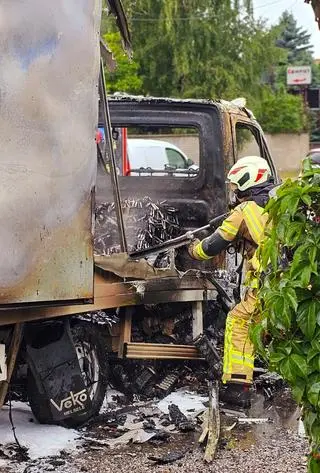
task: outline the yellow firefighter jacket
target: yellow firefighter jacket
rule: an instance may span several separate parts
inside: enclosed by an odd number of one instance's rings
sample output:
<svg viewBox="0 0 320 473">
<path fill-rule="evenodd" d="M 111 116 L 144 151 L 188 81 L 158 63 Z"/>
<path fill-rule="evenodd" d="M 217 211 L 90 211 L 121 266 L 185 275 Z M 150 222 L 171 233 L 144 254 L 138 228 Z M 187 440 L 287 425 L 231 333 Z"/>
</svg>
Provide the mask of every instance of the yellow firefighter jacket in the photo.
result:
<svg viewBox="0 0 320 473">
<path fill-rule="evenodd" d="M 247 270 L 255 272 L 258 268 L 258 260 L 256 256 L 256 250 L 263 238 L 268 216 L 264 211 L 264 208 L 259 206 L 255 201 L 247 201 L 239 204 L 223 222 L 219 228 L 215 231 L 227 242 L 233 242 L 236 238 L 244 241 L 244 254 L 248 263 Z M 205 253 L 202 246 L 205 239 L 197 244 L 194 250 L 195 255 L 200 259 L 210 259 L 212 256 Z"/>
</svg>

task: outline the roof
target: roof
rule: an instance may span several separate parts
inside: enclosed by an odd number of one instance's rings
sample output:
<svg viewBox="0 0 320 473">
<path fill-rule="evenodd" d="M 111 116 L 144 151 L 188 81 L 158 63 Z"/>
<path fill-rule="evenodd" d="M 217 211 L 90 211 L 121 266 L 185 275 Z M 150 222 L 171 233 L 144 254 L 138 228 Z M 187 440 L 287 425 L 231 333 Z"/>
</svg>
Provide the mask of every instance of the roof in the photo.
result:
<svg viewBox="0 0 320 473">
<path fill-rule="evenodd" d="M 149 104 L 153 103 L 162 104 L 177 104 L 181 103 L 190 104 L 194 104 L 213 105 L 222 110 L 239 114 L 244 115 L 247 117 L 254 118 L 253 114 L 250 110 L 245 107 L 242 107 L 230 101 L 219 99 L 214 100 L 206 99 L 186 99 L 166 97 L 137 96 L 123 93 L 116 93 L 107 97 L 110 100 L 120 102 L 128 102 L 145 103 Z"/>
</svg>

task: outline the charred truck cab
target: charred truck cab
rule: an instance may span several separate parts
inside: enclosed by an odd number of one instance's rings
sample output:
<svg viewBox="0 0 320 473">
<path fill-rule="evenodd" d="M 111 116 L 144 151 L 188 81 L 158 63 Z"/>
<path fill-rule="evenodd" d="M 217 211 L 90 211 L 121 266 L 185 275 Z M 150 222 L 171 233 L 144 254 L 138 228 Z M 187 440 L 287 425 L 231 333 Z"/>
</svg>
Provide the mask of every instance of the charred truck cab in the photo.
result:
<svg viewBox="0 0 320 473">
<path fill-rule="evenodd" d="M 107 100 L 97 41 L 100 17 L 97 1 L 88 0 L 87 15 L 77 15 L 77 5 L 68 12 L 56 3 L 39 7 L 39 2 L 30 0 L 27 7 L 38 8 L 36 16 L 20 8 L 15 13 L 17 31 L 27 31 L 23 47 L 15 43 L 15 31 L 9 29 L 0 43 L 1 56 L 22 79 L 18 82 L 1 76 L 2 87 L 9 92 L 3 95 L 3 112 L 0 119 L 1 153 L 1 207 L 2 225 L 0 233 L 2 252 L 0 259 L 0 408 L 11 394 L 10 385 L 26 379 L 28 400 L 39 422 L 62 422 L 67 425 L 79 425 L 100 410 L 109 378 L 128 389 L 133 384 L 143 391 L 153 370 L 142 371 L 138 362 L 127 370 L 128 360 L 195 360 L 202 357 L 193 342 L 206 326 L 206 309 L 212 302 L 211 319 L 220 309 L 226 313 L 232 298 L 227 259 L 220 258 L 200 266 L 190 259 L 184 249 L 162 253 L 155 258 L 133 260 L 128 254 L 177 236 L 185 231 L 201 227 L 214 217 L 225 212 L 227 207 L 226 172 L 241 155 L 247 143 L 268 161 L 276 179 L 276 173 L 261 128 L 248 109 L 223 101 L 187 100 L 115 96 Z M 173 143 L 166 149 L 163 162 L 151 145 L 143 148 L 142 164 L 134 170 L 127 161 L 127 139 L 151 140 Z M 183 149 L 190 167 L 182 166 L 176 148 Z M 97 124 L 102 136 L 97 148 L 94 137 Z M 12 17 L 12 5 L 3 6 L 3 14 Z M 41 37 L 44 20 L 51 39 Z M 157 386 L 167 386 L 165 372 Z M 19 139 L 15 139 L 17 118 L 19 114 Z M 39 32 L 39 43 L 34 44 L 34 30 Z M 96 91 L 99 76 L 100 111 Z M 111 1 L 112 10 L 119 8 L 119 2 Z M 80 22 L 83 34 L 77 33 Z M 121 27 L 127 39 L 123 22 Z"/>
</svg>

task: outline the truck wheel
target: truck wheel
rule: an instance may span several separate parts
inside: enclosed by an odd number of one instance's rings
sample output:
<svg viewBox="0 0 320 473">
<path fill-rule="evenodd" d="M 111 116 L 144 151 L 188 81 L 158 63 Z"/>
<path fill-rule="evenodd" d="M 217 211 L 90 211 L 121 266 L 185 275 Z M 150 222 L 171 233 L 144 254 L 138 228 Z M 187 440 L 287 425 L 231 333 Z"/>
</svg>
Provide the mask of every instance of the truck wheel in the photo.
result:
<svg viewBox="0 0 320 473">
<path fill-rule="evenodd" d="M 61 424 L 69 427 L 75 427 L 79 426 L 98 414 L 105 396 L 107 385 L 107 367 L 105 350 L 98 331 L 94 326 L 87 324 L 81 324 L 71 327 L 71 331 L 83 377 L 92 403 L 91 409 L 83 414 L 77 414 L 64 420 Z M 52 416 L 48 401 L 42 392 L 40 392 L 30 368 L 28 371 L 28 396 L 31 409 L 36 418 L 39 422 L 48 424 L 53 423 Z"/>
<path fill-rule="evenodd" d="M 71 331 L 83 377 L 92 403 L 91 409 L 85 413 L 72 416 L 64 421 L 64 425 L 71 427 L 75 427 L 82 424 L 98 414 L 102 405 L 106 392 L 108 381 L 106 350 L 101 339 L 100 333 L 95 326 L 88 324 L 80 324 L 71 327 Z"/>
</svg>

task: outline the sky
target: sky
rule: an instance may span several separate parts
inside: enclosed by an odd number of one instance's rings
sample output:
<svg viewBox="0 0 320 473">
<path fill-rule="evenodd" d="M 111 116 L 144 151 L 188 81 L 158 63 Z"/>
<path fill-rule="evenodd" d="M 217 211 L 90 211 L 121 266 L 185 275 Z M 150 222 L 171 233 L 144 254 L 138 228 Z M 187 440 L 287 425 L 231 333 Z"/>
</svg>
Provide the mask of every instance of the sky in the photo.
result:
<svg viewBox="0 0 320 473">
<path fill-rule="evenodd" d="M 311 4 L 304 3 L 304 0 L 253 0 L 255 18 L 264 17 L 270 25 L 277 23 L 280 16 L 284 10 L 290 11 L 294 16 L 299 26 L 301 26 L 311 34 L 310 42 L 313 46 L 314 50 L 314 57 L 320 59 L 320 31 L 317 24 L 314 19 L 314 13 Z"/>
</svg>

